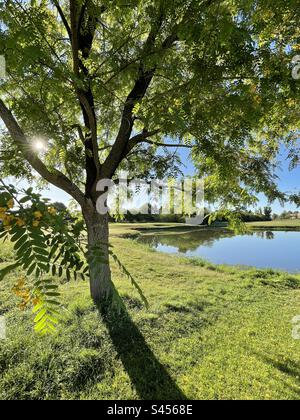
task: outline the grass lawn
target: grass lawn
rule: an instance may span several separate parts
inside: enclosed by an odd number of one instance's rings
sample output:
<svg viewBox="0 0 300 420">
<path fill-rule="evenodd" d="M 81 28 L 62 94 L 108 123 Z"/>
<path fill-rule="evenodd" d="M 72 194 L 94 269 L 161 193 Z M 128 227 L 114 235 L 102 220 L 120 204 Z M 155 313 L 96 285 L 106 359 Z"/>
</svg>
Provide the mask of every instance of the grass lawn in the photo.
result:
<svg viewBox="0 0 300 420">
<path fill-rule="evenodd" d="M 287 229 L 300 230 L 300 219 L 294 219 L 296 220 L 289 219 L 287 220 L 276 220 L 268 222 L 258 222 L 248 223 L 247 225 L 254 228 L 261 228 L 266 229 L 270 228 L 271 229 Z"/>
<path fill-rule="evenodd" d="M 150 303 L 150 310 L 144 309 L 138 294 L 113 264 L 113 279 L 126 304 L 129 315 L 108 320 L 102 318 L 92 304 L 89 295 L 88 283 L 80 282 L 60 285 L 64 301 L 61 323 L 56 336 L 43 338 L 35 335 L 32 329 L 32 315 L 30 310 L 23 312 L 16 308 L 17 298 L 9 291 L 21 273 L 16 273 L 0 283 L 0 315 L 6 315 L 9 339 L 0 341 L 0 399 L 256 399 L 300 399 L 300 342 L 292 338 L 292 319 L 300 313 L 300 276 L 255 269 L 245 271 L 229 267 L 218 267 L 203 261 L 161 254 L 120 235 L 136 235 L 143 226 L 131 225 L 113 225 L 112 230 L 112 243 L 118 256 L 139 283 Z M 0 257 L 3 264 L 14 259 L 10 245 L 1 246 Z M 150 225 L 157 229 L 160 225 Z"/>
</svg>

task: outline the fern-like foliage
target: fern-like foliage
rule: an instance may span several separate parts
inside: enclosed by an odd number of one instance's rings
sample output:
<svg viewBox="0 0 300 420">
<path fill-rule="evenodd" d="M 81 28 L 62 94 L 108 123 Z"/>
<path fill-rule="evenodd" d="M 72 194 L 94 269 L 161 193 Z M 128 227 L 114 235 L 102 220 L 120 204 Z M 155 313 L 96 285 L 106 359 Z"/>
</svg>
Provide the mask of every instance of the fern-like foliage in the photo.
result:
<svg viewBox="0 0 300 420">
<path fill-rule="evenodd" d="M 20 307 L 23 309 L 31 304 L 35 315 L 35 330 L 39 333 L 44 334 L 54 332 L 59 319 L 60 305 L 60 297 L 58 286 L 50 276 L 66 277 L 68 281 L 79 278 L 85 279 L 88 272 L 88 268 L 83 257 L 79 234 L 82 229 L 76 229 L 76 223 L 68 223 L 67 215 L 63 213 L 58 214 L 54 208 L 49 207 L 48 202 L 41 199 L 40 195 L 33 193 L 32 189 L 26 190 L 22 197 L 18 202 L 18 209 L 12 211 L 13 204 L 17 202 L 11 198 L 18 194 L 13 186 L 0 187 L 0 205 L 3 230 L 0 234 L 0 238 L 4 241 L 9 239 L 13 244 L 16 261 L 0 270 L 0 281 L 18 267 L 25 275 L 12 290 L 21 300 Z M 24 278 L 28 281 L 28 287 L 24 286 Z M 25 207 L 27 203 L 31 205 Z"/>
<path fill-rule="evenodd" d="M 60 308 L 61 303 L 58 285 L 53 278 L 56 277 L 60 278 L 65 277 L 67 281 L 80 279 L 85 280 L 90 274 L 101 277 L 102 266 L 108 264 L 111 256 L 121 271 L 130 281 L 139 294 L 146 307 L 148 307 L 148 302 L 137 282 L 121 262 L 109 244 L 100 243 L 86 251 L 87 247 L 83 239 L 86 235 L 83 222 L 74 220 L 65 212 L 59 212 L 50 206 L 47 200 L 43 200 L 39 194 L 35 194 L 32 189 L 25 190 L 21 199 L 17 198 L 21 194 L 12 186 L 3 185 L 0 189 L 0 220 L 2 220 L 2 229 L 0 229 L 0 237 L 3 241 L 10 240 L 13 244 L 15 255 L 15 262 L 0 270 L 0 280 L 16 269 L 22 270 L 23 276 L 13 288 L 14 293 L 21 299 L 20 307 L 24 309 L 31 305 L 33 306 L 35 329 L 40 334 L 54 333 L 59 320 Z M 112 305 L 121 309 L 125 306 L 112 283 L 113 299 Z"/>
<path fill-rule="evenodd" d="M 113 251 L 114 250 L 110 249 L 109 254 L 110 254 L 122 273 L 129 279 L 132 285 L 137 291 L 144 304 L 147 309 L 149 308 L 149 303 L 143 292 L 141 288 L 137 282 L 118 257 Z"/>
</svg>

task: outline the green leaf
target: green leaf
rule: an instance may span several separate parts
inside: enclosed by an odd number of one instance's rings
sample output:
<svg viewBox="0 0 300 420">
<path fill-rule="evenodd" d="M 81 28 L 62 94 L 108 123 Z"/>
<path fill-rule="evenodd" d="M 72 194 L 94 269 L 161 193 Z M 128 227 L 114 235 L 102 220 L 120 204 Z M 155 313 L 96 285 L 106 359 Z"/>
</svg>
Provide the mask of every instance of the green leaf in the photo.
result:
<svg viewBox="0 0 300 420">
<path fill-rule="evenodd" d="M 0 272 L 0 281 L 2 281 L 9 273 L 13 271 L 18 267 L 18 263 L 13 263 L 15 264 L 12 264 L 6 267 L 1 269 Z"/>
<path fill-rule="evenodd" d="M 34 321 L 35 323 L 39 323 L 47 314 L 47 310 L 44 306 L 43 310 L 42 308 L 36 317 L 35 317 Z"/>
<path fill-rule="evenodd" d="M 27 272 L 27 275 L 30 276 L 34 271 L 36 267 L 36 263 L 33 263 L 30 267 Z"/>
</svg>

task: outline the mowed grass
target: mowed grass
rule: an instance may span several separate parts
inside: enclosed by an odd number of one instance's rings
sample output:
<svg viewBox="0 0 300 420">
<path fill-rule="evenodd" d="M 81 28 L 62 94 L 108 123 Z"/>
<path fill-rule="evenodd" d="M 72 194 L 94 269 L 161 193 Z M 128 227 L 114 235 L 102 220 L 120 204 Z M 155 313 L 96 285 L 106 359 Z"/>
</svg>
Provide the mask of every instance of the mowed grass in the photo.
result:
<svg viewBox="0 0 300 420">
<path fill-rule="evenodd" d="M 300 230 L 300 219 L 289 219 L 285 220 L 276 220 L 268 222 L 255 222 L 246 224 L 250 227 L 256 228 L 271 229 L 287 229 Z"/>
<path fill-rule="evenodd" d="M 300 277 L 268 270 L 252 270 L 244 271 L 230 267 L 218 267 L 197 259 L 189 259 L 157 253 L 131 239 L 124 239 L 119 235 L 136 236 L 141 226 L 113 225 L 112 230 L 112 243 L 119 258 L 139 283 L 151 306 L 148 310 L 143 306 L 139 295 L 113 264 L 113 279 L 126 305 L 130 318 L 116 314 L 114 319 L 103 319 L 91 303 L 88 284 L 81 282 L 60 285 L 63 300 L 62 317 L 56 336 L 41 338 L 33 332 L 31 310 L 22 312 L 16 307 L 17 298 L 12 295 L 11 288 L 21 273 L 16 273 L 0 283 L 0 315 L 6 316 L 8 337 L 0 343 L 0 399 L 210 399 L 214 400 L 235 399 L 300 399 L 300 342 L 292 338 L 292 319 L 300 313 Z M 3 265 L 14 258 L 10 245 L 1 246 L 0 256 Z"/>
</svg>

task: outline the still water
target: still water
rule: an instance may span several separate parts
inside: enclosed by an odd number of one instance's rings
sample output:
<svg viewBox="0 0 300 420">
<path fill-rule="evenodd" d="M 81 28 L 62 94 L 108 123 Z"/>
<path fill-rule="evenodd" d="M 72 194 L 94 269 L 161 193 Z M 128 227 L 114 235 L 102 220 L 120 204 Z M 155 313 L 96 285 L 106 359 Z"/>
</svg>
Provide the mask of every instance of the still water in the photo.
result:
<svg viewBox="0 0 300 420">
<path fill-rule="evenodd" d="M 220 264 L 250 266 L 254 266 L 260 268 L 268 268 L 279 269 L 291 272 L 300 272 L 300 231 L 261 231 L 253 232 L 241 235 L 236 235 L 225 230 L 213 229 L 195 231 L 181 234 L 173 233 L 161 233 L 148 236 L 143 236 L 140 240 L 161 252 L 184 255 L 190 257 L 200 257 L 213 263 Z"/>
</svg>

